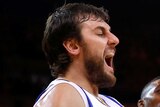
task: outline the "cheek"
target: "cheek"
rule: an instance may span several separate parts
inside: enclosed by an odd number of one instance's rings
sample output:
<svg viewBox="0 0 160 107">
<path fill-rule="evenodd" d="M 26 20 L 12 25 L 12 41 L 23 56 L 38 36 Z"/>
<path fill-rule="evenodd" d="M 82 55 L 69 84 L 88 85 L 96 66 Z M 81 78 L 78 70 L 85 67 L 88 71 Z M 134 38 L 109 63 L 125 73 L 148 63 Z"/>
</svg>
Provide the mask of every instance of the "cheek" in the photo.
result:
<svg viewBox="0 0 160 107">
<path fill-rule="evenodd" d="M 83 39 L 83 40 L 90 52 L 94 55 L 95 54 L 99 55 L 103 55 L 105 49 L 107 45 L 107 39 L 106 38 L 98 37 L 97 35 L 91 34 L 87 34 Z M 92 35 L 93 36 L 88 36 L 88 35 Z"/>
<path fill-rule="evenodd" d="M 92 42 L 94 41 L 91 42 L 91 40 L 88 44 L 88 47 L 90 51 L 92 54 L 103 55 L 104 53 L 105 47 L 106 49 L 106 44 L 104 42 L 96 41 Z"/>
</svg>

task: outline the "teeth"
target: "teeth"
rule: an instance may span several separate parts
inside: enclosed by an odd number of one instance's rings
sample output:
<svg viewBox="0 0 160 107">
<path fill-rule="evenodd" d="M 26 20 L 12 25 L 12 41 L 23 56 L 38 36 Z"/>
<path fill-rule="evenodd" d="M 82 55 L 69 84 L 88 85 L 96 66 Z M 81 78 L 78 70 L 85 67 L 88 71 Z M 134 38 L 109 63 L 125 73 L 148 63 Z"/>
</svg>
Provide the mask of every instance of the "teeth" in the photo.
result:
<svg viewBox="0 0 160 107">
<path fill-rule="evenodd" d="M 106 55 L 105 59 L 108 58 L 110 58 L 114 56 L 114 54 L 109 54 L 107 55 Z"/>
</svg>

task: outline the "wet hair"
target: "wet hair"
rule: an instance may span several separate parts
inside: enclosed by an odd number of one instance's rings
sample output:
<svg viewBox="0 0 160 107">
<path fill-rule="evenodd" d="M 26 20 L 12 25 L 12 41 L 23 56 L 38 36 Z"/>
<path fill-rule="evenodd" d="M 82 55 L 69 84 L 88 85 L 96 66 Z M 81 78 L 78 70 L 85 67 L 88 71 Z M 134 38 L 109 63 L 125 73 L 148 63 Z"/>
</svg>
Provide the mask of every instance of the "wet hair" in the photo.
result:
<svg viewBox="0 0 160 107">
<path fill-rule="evenodd" d="M 63 75 L 66 73 L 65 72 L 72 61 L 72 60 L 67 51 L 64 47 L 63 44 L 63 42 L 69 39 L 74 39 L 78 42 L 80 43 L 82 39 L 80 34 L 80 30 L 81 30 L 79 25 L 83 22 L 89 20 L 90 17 L 93 16 L 97 19 L 100 18 L 106 22 L 108 23 L 109 22 L 109 18 L 108 11 L 102 7 L 97 7 L 89 4 L 79 3 L 70 3 L 63 5 L 63 6 L 56 9 L 48 18 L 46 23 L 46 27 L 44 33 L 44 37 L 42 41 L 42 48 L 44 52 L 51 70 L 52 75 L 55 77 L 60 76 L 58 75 Z"/>
<path fill-rule="evenodd" d="M 145 98 L 145 97 L 147 93 L 150 89 L 147 88 L 155 81 L 160 79 L 160 76 L 158 76 L 156 77 L 146 84 L 142 90 L 141 97 L 141 99 Z"/>
</svg>

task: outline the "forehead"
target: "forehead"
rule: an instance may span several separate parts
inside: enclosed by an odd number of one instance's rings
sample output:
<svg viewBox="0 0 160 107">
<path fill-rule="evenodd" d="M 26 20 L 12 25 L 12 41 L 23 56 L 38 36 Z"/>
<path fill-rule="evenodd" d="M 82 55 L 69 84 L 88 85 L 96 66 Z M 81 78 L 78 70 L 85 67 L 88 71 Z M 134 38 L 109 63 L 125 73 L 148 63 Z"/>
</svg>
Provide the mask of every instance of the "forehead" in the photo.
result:
<svg viewBox="0 0 160 107">
<path fill-rule="evenodd" d="M 153 91 L 158 87 L 160 87 L 160 79 L 156 80 L 152 82 L 151 83 L 145 90 L 146 96 L 146 97 L 150 97 L 151 94 L 155 92 Z"/>
<path fill-rule="evenodd" d="M 93 17 L 89 18 L 89 20 L 85 21 L 80 24 L 81 28 L 87 28 L 92 30 L 102 28 L 105 30 L 110 30 L 110 27 L 108 23 L 107 23 L 103 20 L 99 18 L 98 18 Z"/>
</svg>

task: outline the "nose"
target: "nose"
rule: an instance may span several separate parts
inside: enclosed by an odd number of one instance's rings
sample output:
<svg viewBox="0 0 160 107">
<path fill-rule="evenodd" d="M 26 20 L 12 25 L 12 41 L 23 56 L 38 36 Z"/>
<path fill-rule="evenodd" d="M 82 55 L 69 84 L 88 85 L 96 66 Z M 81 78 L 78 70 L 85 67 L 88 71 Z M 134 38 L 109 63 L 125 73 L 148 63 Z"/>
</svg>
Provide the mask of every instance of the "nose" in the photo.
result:
<svg viewBox="0 0 160 107">
<path fill-rule="evenodd" d="M 111 32 L 108 38 L 108 45 L 114 47 L 118 45 L 119 43 L 119 39 L 112 33 Z"/>
</svg>

